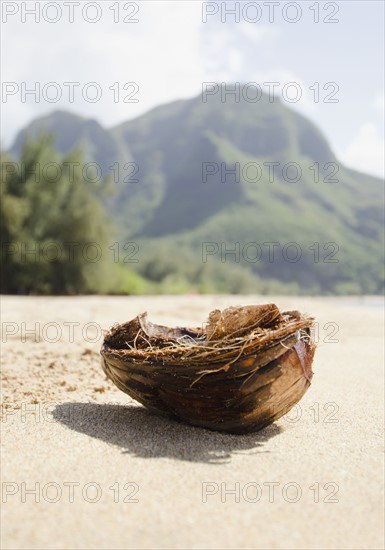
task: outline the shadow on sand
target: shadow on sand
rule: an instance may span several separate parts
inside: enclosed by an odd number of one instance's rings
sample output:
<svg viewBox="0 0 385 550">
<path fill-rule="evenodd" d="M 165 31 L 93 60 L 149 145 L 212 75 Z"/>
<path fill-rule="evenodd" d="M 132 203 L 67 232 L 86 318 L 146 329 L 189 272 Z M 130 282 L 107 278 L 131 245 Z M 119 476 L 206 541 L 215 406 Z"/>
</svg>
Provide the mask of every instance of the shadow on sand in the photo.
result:
<svg viewBox="0 0 385 550">
<path fill-rule="evenodd" d="M 264 443 L 281 432 L 281 429 L 274 424 L 258 432 L 244 435 L 235 435 L 210 431 L 202 428 L 192 427 L 166 417 L 158 416 L 150 412 L 142 406 L 67 402 L 56 406 L 53 412 L 53 418 L 71 429 L 119 447 L 125 453 L 138 457 L 148 458 L 165 457 L 185 461 L 204 462 L 213 464 L 217 463 L 230 462 L 232 454 L 250 451 L 246 454 L 256 454 L 262 452 L 269 452 L 263 450 Z"/>
</svg>

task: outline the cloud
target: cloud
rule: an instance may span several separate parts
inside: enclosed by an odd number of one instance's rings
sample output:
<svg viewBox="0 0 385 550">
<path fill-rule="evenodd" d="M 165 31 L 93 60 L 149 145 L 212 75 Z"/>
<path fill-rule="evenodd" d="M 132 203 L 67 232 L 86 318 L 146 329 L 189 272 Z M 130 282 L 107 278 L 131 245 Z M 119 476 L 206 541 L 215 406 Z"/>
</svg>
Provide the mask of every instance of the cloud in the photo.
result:
<svg viewBox="0 0 385 550">
<path fill-rule="evenodd" d="M 138 24 L 114 24 L 111 10 L 106 7 L 99 23 L 92 25 L 78 19 L 72 24 L 65 20 L 53 25 L 43 21 L 39 24 L 23 23 L 15 17 L 3 26 L 3 82 L 26 83 L 26 88 L 32 88 L 37 81 L 42 87 L 49 82 L 57 82 L 63 89 L 62 98 L 56 103 L 50 103 L 41 98 L 37 101 L 29 95 L 26 102 L 22 102 L 20 93 L 8 97 L 2 106 L 3 114 L 3 146 L 9 146 L 17 131 L 33 119 L 58 109 L 66 109 L 84 116 L 95 118 L 107 127 L 135 117 L 157 105 L 178 99 L 190 97 L 199 93 L 207 72 L 206 59 L 212 57 L 202 50 L 202 35 L 201 8 L 198 2 L 177 3 L 173 2 L 148 2 L 140 5 L 140 18 Z M 97 82 L 102 89 L 102 99 L 95 103 L 85 101 L 82 95 L 82 87 L 89 82 Z M 122 101 L 129 94 L 122 89 L 125 82 L 136 82 L 139 86 L 138 103 L 129 103 Z M 72 103 L 68 100 L 68 88 L 63 86 L 63 82 L 80 82 L 75 99 Z M 110 87 L 119 82 L 120 100 L 115 102 L 115 93 Z M 231 63 L 236 67 L 240 61 L 233 54 Z"/>
<path fill-rule="evenodd" d="M 374 123 L 366 123 L 360 127 L 358 134 L 348 146 L 341 156 L 341 160 L 349 167 L 381 177 L 384 177 L 384 153 L 385 143 L 383 138 Z"/>
<path fill-rule="evenodd" d="M 280 28 L 276 26 L 272 26 L 271 24 L 260 24 L 257 26 L 251 24 L 246 21 L 241 21 L 239 25 L 239 29 L 242 34 L 252 42 L 259 45 L 261 44 L 265 47 L 271 47 L 272 44 L 277 42 L 281 34 Z"/>
<path fill-rule="evenodd" d="M 385 110 L 384 99 L 384 93 L 378 92 L 375 96 L 375 97 L 372 104 L 375 109 L 383 115 L 384 115 Z"/>
</svg>

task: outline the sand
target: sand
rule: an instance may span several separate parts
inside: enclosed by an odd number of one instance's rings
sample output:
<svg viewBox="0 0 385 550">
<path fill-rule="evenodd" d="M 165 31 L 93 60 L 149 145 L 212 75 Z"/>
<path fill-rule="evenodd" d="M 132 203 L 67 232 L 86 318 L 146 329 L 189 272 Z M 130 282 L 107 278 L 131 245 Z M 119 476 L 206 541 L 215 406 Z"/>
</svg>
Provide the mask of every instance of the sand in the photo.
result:
<svg viewBox="0 0 385 550">
<path fill-rule="evenodd" d="M 2 396 L 3 402 L 2 435 L 2 545 L 3 549 L 156 549 L 160 548 L 223 549 L 376 549 L 383 548 L 383 306 L 381 298 L 326 298 L 204 297 L 195 295 L 176 297 L 2 297 Z M 152 415 L 108 382 L 101 371 L 99 358 L 102 330 L 147 310 L 151 320 L 165 324 L 200 325 L 211 309 L 237 304 L 262 303 L 273 300 L 282 308 L 309 312 L 317 317 L 319 343 L 315 358 L 313 384 L 298 406 L 279 421 L 258 433 L 240 436 L 211 432 Z"/>
</svg>

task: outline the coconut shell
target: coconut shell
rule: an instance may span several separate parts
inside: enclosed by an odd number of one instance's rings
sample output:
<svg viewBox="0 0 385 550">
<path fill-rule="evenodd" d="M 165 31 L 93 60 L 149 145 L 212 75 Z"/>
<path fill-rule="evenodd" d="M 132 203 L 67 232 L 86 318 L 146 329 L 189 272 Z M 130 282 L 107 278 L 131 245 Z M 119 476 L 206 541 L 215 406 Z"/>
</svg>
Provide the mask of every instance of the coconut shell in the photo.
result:
<svg viewBox="0 0 385 550">
<path fill-rule="evenodd" d="M 117 387 L 151 410 L 159 413 L 166 414 L 190 424 L 216 430 L 240 433 L 261 429 L 287 413 L 301 398 L 310 385 L 312 374 L 311 368 L 315 347 L 311 337 L 312 318 L 295 311 L 281 313 L 274 303 L 260 306 L 233 307 L 221 312 L 217 310 L 211 313 L 205 328 L 166 327 L 148 322 L 146 314 L 141 314 L 131 321 L 112 328 L 105 338 L 101 351 L 103 369 Z"/>
</svg>

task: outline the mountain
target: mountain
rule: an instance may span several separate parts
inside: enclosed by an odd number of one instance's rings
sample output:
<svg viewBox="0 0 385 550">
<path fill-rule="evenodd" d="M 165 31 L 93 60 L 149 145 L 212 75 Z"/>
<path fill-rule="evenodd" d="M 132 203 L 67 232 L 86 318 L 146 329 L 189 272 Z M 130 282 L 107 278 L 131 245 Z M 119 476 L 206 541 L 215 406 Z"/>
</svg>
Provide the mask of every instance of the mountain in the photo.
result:
<svg viewBox="0 0 385 550">
<path fill-rule="evenodd" d="M 103 174 L 109 174 L 109 167 L 115 162 L 132 161 L 131 155 L 123 143 L 118 142 L 110 131 L 103 128 L 96 120 L 90 119 L 86 119 L 80 116 L 59 110 L 33 121 L 24 129 L 18 134 L 10 150 L 11 155 L 18 157 L 21 151 L 22 146 L 27 136 L 35 137 L 41 129 L 47 132 L 55 135 L 55 144 L 57 149 L 61 154 L 66 155 L 76 147 L 81 147 L 83 151 L 85 158 L 89 161 L 97 162 L 100 166 Z"/>
<path fill-rule="evenodd" d="M 203 280 L 209 289 L 228 289 L 214 280 L 242 281 L 238 288 L 259 291 L 280 288 L 296 292 L 379 293 L 383 288 L 383 183 L 380 179 L 345 168 L 335 156 L 327 141 L 313 123 L 279 101 L 270 102 L 265 95 L 256 104 L 243 100 L 222 102 L 219 94 L 202 103 L 201 96 L 160 106 L 135 119 L 108 130 L 92 121 L 63 112 L 57 112 L 35 121 L 18 135 L 10 153 L 17 155 L 26 133 L 34 134 L 40 127 L 56 133 L 56 146 L 62 154 L 81 143 L 89 160 L 99 162 L 107 172 L 114 162 L 122 163 L 116 194 L 108 206 L 118 225 L 122 241 L 136 241 L 140 248 L 139 271 L 150 279 L 175 281 L 176 270 L 190 283 Z M 272 280 L 279 286 L 270 287 L 266 282 Z M 237 167 L 237 176 L 230 172 Z"/>
</svg>

